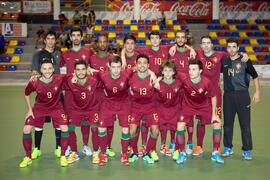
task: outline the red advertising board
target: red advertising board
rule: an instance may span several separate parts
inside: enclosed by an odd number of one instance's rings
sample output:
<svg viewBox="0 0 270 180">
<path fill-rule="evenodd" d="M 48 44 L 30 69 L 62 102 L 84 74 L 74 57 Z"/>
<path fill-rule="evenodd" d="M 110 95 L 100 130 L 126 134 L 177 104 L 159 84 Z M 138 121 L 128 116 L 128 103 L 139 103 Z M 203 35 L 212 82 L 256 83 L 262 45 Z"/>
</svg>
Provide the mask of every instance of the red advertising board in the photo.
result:
<svg viewBox="0 0 270 180">
<path fill-rule="evenodd" d="M 154 12 L 168 11 L 172 12 L 176 12 L 179 17 L 179 18 L 188 19 L 211 19 L 212 17 L 212 1 L 205 1 L 201 2 L 193 1 L 173 2 L 167 1 L 155 1 L 151 2 L 145 1 L 141 1 L 140 13 L 151 12 L 156 13 Z M 134 7 L 134 6 L 133 2 L 128 1 L 118 1 L 114 2 L 114 10 L 117 11 L 124 12 L 133 11 Z"/>
<path fill-rule="evenodd" d="M 249 11 L 267 12 L 270 12 L 270 1 L 235 1 L 231 2 L 220 2 L 220 11 L 230 12 Z"/>
</svg>

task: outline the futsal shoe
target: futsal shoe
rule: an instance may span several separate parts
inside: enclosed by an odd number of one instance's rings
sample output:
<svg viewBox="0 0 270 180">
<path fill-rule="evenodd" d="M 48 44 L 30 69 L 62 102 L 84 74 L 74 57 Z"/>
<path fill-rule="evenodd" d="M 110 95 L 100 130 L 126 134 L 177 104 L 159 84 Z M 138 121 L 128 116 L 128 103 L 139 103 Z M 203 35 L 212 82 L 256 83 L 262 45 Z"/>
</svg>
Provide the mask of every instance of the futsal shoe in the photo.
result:
<svg viewBox="0 0 270 180">
<path fill-rule="evenodd" d="M 186 150 L 185 148 L 186 154 L 191 155 L 193 151 L 192 148 L 193 148 L 193 144 L 189 143 L 186 145 Z"/>
<path fill-rule="evenodd" d="M 179 154 L 180 154 L 178 150 L 177 150 L 173 152 L 172 156 L 173 160 L 177 160 L 179 156 Z"/>
<path fill-rule="evenodd" d="M 224 162 L 224 161 L 218 152 L 219 151 L 216 151 L 212 153 L 212 155 L 211 159 L 214 161 L 216 161 L 216 163 L 221 164 L 225 163 Z"/>
<path fill-rule="evenodd" d="M 125 165 L 129 165 L 130 163 L 128 159 L 127 155 L 123 154 L 125 155 L 122 155 L 121 160 L 121 162 Z"/>
<path fill-rule="evenodd" d="M 138 155 L 137 155 L 133 153 L 128 160 L 129 160 L 130 163 L 132 163 L 138 160 Z"/>
<path fill-rule="evenodd" d="M 115 156 L 115 152 L 112 151 L 112 148 L 107 147 L 106 152 L 106 154 L 110 157 L 114 157 Z"/>
<path fill-rule="evenodd" d="M 154 164 L 154 161 L 148 153 L 143 156 L 143 160 L 147 162 L 149 164 Z"/>
<path fill-rule="evenodd" d="M 60 159 L 60 164 L 63 168 L 64 167 L 68 166 L 68 162 L 66 158 L 66 156 L 61 156 Z"/>
<path fill-rule="evenodd" d="M 233 154 L 232 148 L 228 148 L 226 146 L 221 154 L 221 156 L 226 157 L 227 157 Z"/>
<path fill-rule="evenodd" d="M 107 162 L 107 155 L 103 154 L 102 154 L 100 158 L 99 165 L 102 166 L 106 164 Z"/>
<path fill-rule="evenodd" d="M 199 155 L 203 154 L 203 148 L 201 146 L 197 146 L 194 150 L 192 154 L 194 156 L 201 156 Z"/>
<path fill-rule="evenodd" d="M 243 151 L 243 155 L 246 161 L 247 160 L 252 160 L 252 158 L 251 151 L 249 150 L 245 151 Z"/>
<path fill-rule="evenodd" d="M 166 145 L 162 145 L 160 151 L 160 153 L 165 155 L 168 150 L 168 147 Z"/>
<path fill-rule="evenodd" d="M 70 146 L 68 146 L 65 153 L 65 156 L 69 156 L 72 152 Z"/>
<path fill-rule="evenodd" d="M 143 155 L 143 153 L 144 155 L 146 151 L 145 146 L 141 146 L 139 151 L 139 155 L 138 153 L 139 157 L 142 157 Z"/>
<path fill-rule="evenodd" d="M 82 154 L 83 153 L 87 156 L 92 156 L 93 153 L 92 152 L 90 148 L 89 147 L 89 146 L 84 145 L 82 150 Z"/>
<path fill-rule="evenodd" d="M 133 154 L 133 150 L 132 147 L 129 146 L 128 149 L 127 153 L 130 155 Z"/>
<path fill-rule="evenodd" d="M 185 152 L 181 152 L 177 160 L 176 161 L 177 164 L 184 164 L 184 162 L 187 158 L 186 153 Z"/>
<path fill-rule="evenodd" d="M 174 152 L 175 148 L 175 143 L 170 143 L 169 151 L 172 153 Z"/>
<path fill-rule="evenodd" d="M 74 152 L 72 152 L 69 156 L 67 160 L 67 161 L 69 164 L 79 160 L 80 159 L 78 153 Z"/>
<path fill-rule="evenodd" d="M 58 158 L 62 157 L 61 156 L 61 147 L 59 145 L 55 151 L 55 156 Z"/>
<path fill-rule="evenodd" d="M 33 148 L 33 150 L 31 156 L 31 157 L 33 160 L 36 159 L 41 156 L 42 153 L 40 152 L 42 151 L 37 148 Z"/>
<path fill-rule="evenodd" d="M 157 151 L 152 151 L 150 154 L 152 158 L 155 162 L 159 161 L 159 158 L 157 153 L 155 152 Z"/>
<path fill-rule="evenodd" d="M 98 164 L 100 159 L 99 158 L 99 153 L 94 151 L 93 153 L 92 160 L 93 165 L 94 164 Z"/>
<path fill-rule="evenodd" d="M 19 167 L 23 168 L 28 166 L 32 164 L 32 159 L 28 157 L 25 157 L 21 163 L 20 163 Z"/>
</svg>

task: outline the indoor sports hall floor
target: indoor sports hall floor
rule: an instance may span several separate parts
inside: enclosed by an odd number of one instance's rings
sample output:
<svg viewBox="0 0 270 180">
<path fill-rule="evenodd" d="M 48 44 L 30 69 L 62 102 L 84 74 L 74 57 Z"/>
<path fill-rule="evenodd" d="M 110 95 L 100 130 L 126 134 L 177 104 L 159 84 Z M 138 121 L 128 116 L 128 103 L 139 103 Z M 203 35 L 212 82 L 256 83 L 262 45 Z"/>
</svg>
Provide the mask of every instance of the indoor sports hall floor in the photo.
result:
<svg viewBox="0 0 270 180">
<path fill-rule="evenodd" d="M 55 140 L 54 131 L 51 124 L 45 124 L 41 148 L 43 154 L 40 159 L 34 160 L 32 165 L 26 168 L 17 167 L 25 155 L 22 144 L 22 130 L 24 123 L 24 118 L 27 111 L 24 101 L 24 86 L 0 86 L 0 113 L 1 117 L 0 146 L 0 180 L 26 179 L 45 180 L 63 179 L 68 180 L 92 179 L 99 180 L 107 179 L 128 180 L 148 179 L 153 180 L 166 179 L 171 180 L 178 179 L 196 179 L 219 180 L 228 179 L 233 180 L 238 179 L 245 180 L 254 179 L 258 180 L 270 178 L 270 135 L 269 131 L 270 123 L 270 118 L 268 113 L 270 110 L 270 87 L 261 87 L 261 102 L 256 105 L 252 105 L 252 131 L 254 147 L 252 162 L 243 160 L 241 148 L 241 139 L 239 125 L 237 120 L 234 132 L 234 156 L 225 159 L 225 164 L 221 165 L 211 161 L 210 158 L 212 147 L 212 132 L 210 127 L 207 128 L 204 146 L 205 153 L 199 158 L 188 157 L 184 165 L 180 166 L 169 158 L 160 155 L 160 161 L 152 165 L 145 164 L 141 158 L 136 163 L 129 166 L 124 166 L 120 161 L 120 153 L 121 149 L 120 142 L 120 130 L 117 123 L 112 145 L 113 149 L 117 152 L 117 156 L 113 159 L 109 159 L 109 163 L 102 168 L 92 164 L 89 158 L 81 155 L 81 160 L 65 168 L 60 167 L 59 160 L 54 156 Z M 77 127 L 78 141 L 78 149 L 81 153 L 82 144 L 80 131 Z M 160 149 L 160 139 L 156 148 Z M 195 133 L 194 135 L 194 143 L 196 143 Z M 253 87 L 250 91 L 253 92 Z"/>
</svg>

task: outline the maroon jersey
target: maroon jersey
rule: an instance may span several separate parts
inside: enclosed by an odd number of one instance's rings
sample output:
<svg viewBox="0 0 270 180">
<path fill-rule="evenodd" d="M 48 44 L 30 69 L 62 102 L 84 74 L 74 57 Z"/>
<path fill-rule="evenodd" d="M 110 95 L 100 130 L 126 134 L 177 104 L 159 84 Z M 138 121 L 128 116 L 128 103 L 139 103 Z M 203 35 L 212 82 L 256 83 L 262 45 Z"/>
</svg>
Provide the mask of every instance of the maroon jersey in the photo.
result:
<svg viewBox="0 0 270 180">
<path fill-rule="evenodd" d="M 132 102 L 134 102 L 138 104 L 150 104 L 154 102 L 155 98 L 155 93 L 153 85 L 150 81 L 150 75 L 149 75 L 144 78 L 139 77 L 138 74 L 138 72 L 131 77 L 129 81 L 130 91 L 131 98 Z"/>
<path fill-rule="evenodd" d="M 195 84 L 191 81 L 189 75 L 181 73 L 179 73 L 178 76 L 181 80 L 183 84 L 184 92 L 184 96 L 182 102 L 182 107 L 187 108 L 194 109 L 198 109 L 207 108 L 211 106 L 211 102 L 209 101 L 209 97 L 213 97 L 214 96 L 212 92 L 213 91 L 212 82 L 205 77 L 203 76 L 201 76 L 201 80 L 199 83 Z"/>
<path fill-rule="evenodd" d="M 87 80 L 86 80 L 85 84 L 82 84 L 72 83 L 72 76 L 69 76 L 65 82 L 64 81 L 63 88 L 65 90 L 69 90 L 72 94 L 72 98 L 71 102 L 69 102 L 71 105 L 71 110 L 80 111 L 90 111 L 97 110 L 98 108 L 98 100 L 96 96 L 96 90 L 98 82 L 93 76 L 87 76 Z"/>
<path fill-rule="evenodd" d="M 68 75 L 69 74 L 74 72 L 74 64 L 77 62 L 75 61 L 84 60 L 88 66 L 90 62 L 90 57 L 93 53 L 94 52 L 90 49 L 86 48 L 82 48 L 78 51 L 75 51 L 71 49 L 70 49 L 66 51 L 62 52 L 61 57 L 60 67 L 64 67 L 62 66 L 66 65 Z"/>
<path fill-rule="evenodd" d="M 189 69 L 190 52 L 190 50 L 186 49 L 185 51 L 181 51 L 177 50 L 176 51 L 174 55 L 175 56 L 170 56 L 169 59 L 174 60 L 176 64 L 178 71 L 179 72 L 188 73 Z"/>
<path fill-rule="evenodd" d="M 157 51 L 152 50 L 152 48 L 145 48 L 137 49 L 136 51 L 140 53 L 140 54 L 144 54 L 148 56 L 149 58 L 149 69 L 155 73 L 157 75 L 159 75 L 159 67 L 164 61 L 168 60 L 169 54 L 169 47 L 172 47 L 170 46 L 160 46 L 160 49 Z"/>
<path fill-rule="evenodd" d="M 25 89 L 25 95 L 27 96 L 31 94 L 34 90 L 37 94 L 37 98 L 34 105 L 34 108 L 37 109 L 42 112 L 49 112 L 54 110 L 61 109 L 63 108 L 61 103 L 60 100 L 60 92 L 65 76 L 63 75 L 57 75 L 53 74 L 53 79 L 50 83 L 46 83 L 44 82 L 39 79 L 38 80 L 29 82 L 26 88 Z"/>
<path fill-rule="evenodd" d="M 132 71 L 128 69 L 120 72 L 120 77 L 117 79 L 113 79 L 111 75 L 110 71 L 102 72 L 99 73 L 100 80 L 102 81 L 104 89 L 105 95 L 105 100 L 114 101 L 120 101 L 127 100 L 128 96 L 128 81 L 131 75 L 132 75 Z"/>
<path fill-rule="evenodd" d="M 182 93 L 181 88 L 182 88 L 182 84 L 180 80 L 176 79 L 170 84 L 168 84 L 162 81 L 160 81 L 160 90 L 156 91 L 158 92 L 158 102 L 159 102 L 161 106 L 168 107 L 174 107 L 180 105 L 180 93 Z"/>
<path fill-rule="evenodd" d="M 218 51 L 213 51 L 213 54 L 210 56 L 209 57 L 205 56 L 203 51 L 201 50 L 196 50 L 197 55 L 197 59 L 198 59 L 202 62 L 204 66 L 202 74 L 204 76 L 211 80 L 212 84 L 213 82 L 214 91 L 217 91 L 219 88 L 220 75 L 221 67 L 221 63 L 223 58 L 228 56 L 229 55 L 225 52 L 221 51 L 217 52 Z"/>
<path fill-rule="evenodd" d="M 107 53 L 107 55 L 103 57 L 102 57 L 97 54 L 92 55 L 90 58 L 90 66 L 95 69 L 98 70 L 103 71 L 107 71 L 108 69 L 107 63 L 109 62 L 109 59 L 112 55 L 109 53 Z"/>
<path fill-rule="evenodd" d="M 139 53 L 137 52 L 133 52 L 135 53 L 131 56 L 126 56 L 125 59 L 126 57 L 126 61 L 128 69 L 132 69 L 131 68 L 136 66 L 136 59 Z"/>
</svg>

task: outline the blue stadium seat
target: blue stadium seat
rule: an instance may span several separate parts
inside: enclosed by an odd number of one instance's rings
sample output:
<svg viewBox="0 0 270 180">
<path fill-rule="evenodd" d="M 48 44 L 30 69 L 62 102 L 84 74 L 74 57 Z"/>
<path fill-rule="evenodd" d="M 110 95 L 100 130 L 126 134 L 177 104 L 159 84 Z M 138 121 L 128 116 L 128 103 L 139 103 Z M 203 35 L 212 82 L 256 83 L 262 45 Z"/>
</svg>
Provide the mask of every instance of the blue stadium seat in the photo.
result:
<svg viewBox="0 0 270 180">
<path fill-rule="evenodd" d="M 215 25 L 214 28 L 216 30 L 222 30 L 222 26 L 218 25 Z"/>
<path fill-rule="evenodd" d="M 3 58 L 4 57 L 0 56 L 0 62 L 3 62 Z"/>
<path fill-rule="evenodd" d="M 173 20 L 173 25 L 179 25 L 179 21 L 177 20 Z"/>
<path fill-rule="evenodd" d="M 264 45 L 265 44 L 265 40 L 263 39 L 259 39 L 257 40 L 260 45 Z"/>
<path fill-rule="evenodd" d="M 131 25 L 137 25 L 137 20 L 131 20 Z"/>
<path fill-rule="evenodd" d="M 237 30 L 244 30 L 244 26 L 240 25 L 236 25 Z"/>
<path fill-rule="evenodd" d="M 242 47 L 239 47 L 239 52 L 246 52 L 244 47 L 240 46 Z"/>
<path fill-rule="evenodd" d="M 17 70 L 17 66 L 15 65 L 9 65 L 8 67 L 8 71 L 16 71 Z"/>
<path fill-rule="evenodd" d="M 241 22 L 243 24 L 249 24 L 247 20 L 246 19 L 242 19 Z"/>
<path fill-rule="evenodd" d="M 262 37 L 262 33 L 260 32 L 254 32 L 254 36 L 257 37 Z"/>
<path fill-rule="evenodd" d="M 109 26 L 109 31 L 115 31 L 116 30 L 116 26 Z"/>
<path fill-rule="evenodd" d="M 221 51 L 221 48 L 219 46 L 215 46 L 214 49 L 214 51 Z"/>
<path fill-rule="evenodd" d="M 58 20 L 54 20 L 53 23 L 55 25 L 59 24 L 58 23 Z"/>
<path fill-rule="evenodd" d="M 227 23 L 230 24 L 234 24 L 234 20 L 230 19 L 227 19 Z"/>
<path fill-rule="evenodd" d="M 68 30 L 73 28 L 71 27 L 73 26 L 70 25 L 66 26 L 65 31 L 69 31 Z"/>
<path fill-rule="evenodd" d="M 116 32 L 116 37 L 122 39 L 123 37 L 123 33 L 119 32 L 117 34 Z"/>
<path fill-rule="evenodd" d="M 138 43 L 138 45 L 144 46 L 146 44 L 146 40 L 139 40 Z"/>
<path fill-rule="evenodd" d="M 215 19 L 211 21 L 213 22 L 211 23 L 216 24 L 220 24 L 220 23 L 219 19 Z"/>
<path fill-rule="evenodd" d="M 117 25 L 123 25 L 123 20 L 117 20 Z"/>
<path fill-rule="evenodd" d="M 130 31 L 130 26 L 124 26 L 124 30 L 126 31 Z"/>
<path fill-rule="evenodd" d="M 123 36 L 125 37 L 131 34 L 129 33 L 131 32 L 124 32 Z"/>
<path fill-rule="evenodd" d="M 23 53 L 23 49 L 21 48 L 16 48 L 14 54 L 22 54 Z"/>
<path fill-rule="evenodd" d="M 160 26 L 160 30 L 166 30 L 166 26 Z"/>
<path fill-rule="evenodd" d="M 213 25 L 208 25 L 207 28 L 209 30 L 214 30 L 215 29 Z"/>
<path fill-rule="evenodd" d="M 110 41 L 109 39 L 109 44 L 112 44 L 113 42 L 112 38 Z"/>
<path fill-rule="evenodd" d="M 97 32 L 98 33 L 94 33 L 94 38 L 95 38 L 99 37 L 101 33 Z"/>
<path fill-rule="evenodd" d="M 270 61 L 270 55 L 265 55 L 265 59 L 266 61 Z"/>
<path fill-rule="evenodd" d="M 235 37 L 239 37 L 239 32 L 232 32 L 232 36 Z"/>
<path fill-rule="evenodd" d="M 96 25 L 102 25 L 102 20 L 101 19 L 97 19 L 96 21 Z"/>
<path fill-rule="evenodd" d="M 266 29 L 270 31 L 270 25 L 266 25 L 266 27 L 265 25 Z"/>
</svg>

